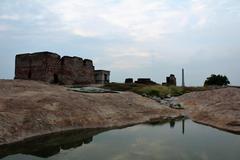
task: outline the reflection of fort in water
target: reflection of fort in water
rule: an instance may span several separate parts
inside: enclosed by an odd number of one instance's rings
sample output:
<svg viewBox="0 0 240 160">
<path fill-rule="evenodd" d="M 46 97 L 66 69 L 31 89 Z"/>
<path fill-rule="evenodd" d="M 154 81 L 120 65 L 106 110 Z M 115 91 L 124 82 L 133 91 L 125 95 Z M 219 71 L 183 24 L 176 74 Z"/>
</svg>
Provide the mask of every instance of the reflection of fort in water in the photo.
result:
<svg viewBox="0 0 240 160">
<path fill-rule="evenodd" d="M 92 142 L 94 136 L 106 130 L 102 129 L 84 129 L 86 130 L 68 131 L 70 132 L 59 133 L 32 138 L 28 140 L 22 142 L 14 143 L 16 144 L 5 145 L 0 147 L 0 158 L 6 157 L 7 156 L 21 153 L 22 154 L 31 155 L 44 158 L 50 157 L 54 155 L 59 153 L 62 150 L 66 150 L 79 147 L 85 144 L 88 144 Z"/>
<path fill-rule="evenodd" d="M 46 135 L 29 139 L 24 141 L 13 144 L 6 145 L 0 146 L 0 159 L 7 156 L 12 155 L 19 154 L 19 153 L 27 155 L 31 155 L 44 158 L 50 157 L 57 154 L 62 150 L 66 150 L 79 147 L 83 145 L 91 143 L 93 140 L 93 136 L 108 130 L 109 129 L 85 129 L 83 130 L 77 130 Z M 181 120 L 182 122 L 182 132 L 184 135 L 185 129 L 185 118 L 180 118 L 182 119 L 170 120 L 169 123 L 171 128 L 174 128 L 176 122 Z M 166 124 L 166 122 L 164 123 L 151 123 L 151 125 L 157 126 L 162 124 Z"/>
<path fill-rule="evenodd" d="M 185 132 L 185 118 L 183 118 L 181 119 L 182 123 L 182 134 L 186 133 Z M 170 128 L 174 128 L 175 126 L 175 122 L 176 120 L 175 119 L 171 119 L 173 120 L 170 120 Z M 178 121 L 179 120 L 177 120 L 177 121 Z"/>
</svg>

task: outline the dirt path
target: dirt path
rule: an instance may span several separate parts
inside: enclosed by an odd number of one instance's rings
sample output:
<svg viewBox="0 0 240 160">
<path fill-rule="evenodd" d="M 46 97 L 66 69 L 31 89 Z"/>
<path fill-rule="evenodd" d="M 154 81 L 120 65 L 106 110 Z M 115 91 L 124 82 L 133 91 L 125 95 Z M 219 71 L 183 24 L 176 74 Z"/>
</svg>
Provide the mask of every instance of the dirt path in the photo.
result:
<svg viewBox="0 0 240 160">
<path fill-rule="evenodd" d="M 98 93 L 92 94 L 73 92 L 62 86 L 49 85 L 41 82 L 17 80 L 16 81 L 6 80 L 0 80 L 0 144 L 4 144 L 22 140 L 29 137 L 73 129 L 96 128 L 118 127 L 141 123 L 157 119 L 165 119 L 171 117 L 176 117 L 180 115 L 180 112 L 161 105 L 153 100 L 146 98 L 130 92 L 118 93 Z"/>
<path fill-rule="evenodd" d="M 189 93 L 182 96 L 178 97 L 178 102 L 182 103 L 185 107 L 185 114 L 187 115 L 193 120 L 200 123 L 231 132 L 240 134 L 240 89 L 238 88 L 225 88 L 221 89 L 218 89 L 209 91 L 197 92 Z"/>
</svg>

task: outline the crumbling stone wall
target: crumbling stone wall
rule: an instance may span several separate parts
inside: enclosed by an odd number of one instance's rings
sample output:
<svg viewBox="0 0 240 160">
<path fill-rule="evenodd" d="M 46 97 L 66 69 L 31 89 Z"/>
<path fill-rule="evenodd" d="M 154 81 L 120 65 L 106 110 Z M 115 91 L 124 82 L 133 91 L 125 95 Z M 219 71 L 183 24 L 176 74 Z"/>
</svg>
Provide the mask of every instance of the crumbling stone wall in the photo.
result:
<svg viewBox="0 0 240 160">
<path fill-rule="evenodd" d="M 53 53 L 49 52 L 39 52 L 37 53 L 16 55 L 15 79 L 24 79 L 45 81 L 50 83 L 71 84 L 89 84 L 94 83 L 94 68 L 93 64 L 91 60 L 84 60 L 78 57 L 71 57 L 65 56 L 61 58 L 58 54 Z"/>
<path fill-rule="evenodd" d="M 15 79 L 30 79 L 31 77 L 31 58 L 30 54 L 24 54 L 20 55 L 17 55 L 15 61 Z"/>
<path fill-rule="evenodd" d="M 83 76 L 84 74 L 82 81 L 85 82 L 83 81 L 87 82 L 91 81 L 91 83 L 95 83 L 94 72 L 95 72 L 95 68 L 93 64 L 92 60 L 86 59 L 83 61 L 84 70 L 83 71 Z"/>
<path fill-rule="evenodd" d="M 64 56 L 61 60 L 61 68 L 60 81 L 65 84 L 85 84 L 94 83 L 94 68 L 93 64 L 91 60 L 83 60 L 82 58 L 76 57 L 72 57 Z"/>
<path fill-rule="evenodd" d="M 31 74 L 30 79 L 44 81 L 52 83 L 54 82 L 54 75 L 59 73 L 59 67 L 60 57 L 59 55 L 48 52 L 43 52 L 41 53 L 35 53 L 30 55 L 31 59 L 30 70 Z"/>
<path fill-rule="evenodd" d="M 168 77 L 166 77 L 166 84 L 170 86 L 173 85 L 171 86 L 176 86 L 176 82 L 177 84 L 175 75 L 172 74 Z"/>
</svg>

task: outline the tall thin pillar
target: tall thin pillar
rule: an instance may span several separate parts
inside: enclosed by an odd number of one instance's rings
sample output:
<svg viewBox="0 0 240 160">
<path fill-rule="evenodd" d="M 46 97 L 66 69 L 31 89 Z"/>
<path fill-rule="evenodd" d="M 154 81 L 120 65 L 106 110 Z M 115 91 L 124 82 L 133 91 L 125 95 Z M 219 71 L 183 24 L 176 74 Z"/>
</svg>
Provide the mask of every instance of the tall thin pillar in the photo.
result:
<svg viewBox="0 0 240 160">
<path fill-rule="evenodd" d="M 185 87 L 185 78 L 184 75 L 185 77 L 184 72 L 184 68 L 182 68 L 182 87 Z"/>
</svg>

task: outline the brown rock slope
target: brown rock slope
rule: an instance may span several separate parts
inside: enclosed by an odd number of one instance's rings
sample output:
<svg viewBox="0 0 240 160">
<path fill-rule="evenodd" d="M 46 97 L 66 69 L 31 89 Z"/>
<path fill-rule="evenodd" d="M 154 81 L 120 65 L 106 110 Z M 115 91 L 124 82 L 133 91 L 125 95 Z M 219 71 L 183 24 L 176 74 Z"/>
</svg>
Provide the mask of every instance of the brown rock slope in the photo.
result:
<svg viewBox="0 0 240 160">
<path fill-rule="evenodd" d="M 234 88 L 225 88 L 223 89 L 218 89 L 209 91 L 197 92 L 189 93 L 179 97 L 178 100 L 181 103 L 183 103 L 186 109 L 186 114 L 193 120 L 197 122 L 212 126 L 217 128 L 236 133 L 240 133 L 240 89 Z"/>
<path fill-rule="evenodd" d="M 176 111 L 165 107 L 152 100 L 143 97 L 130 92 L 120 93 L 91 94 L 68 91 L 66 87 L 60 86 L 50 85 L 40 82 L 18 80 L 12 81 L 0 80 L 0 144 L 15 142 L 30 137 L 55 132 L 66 130 L 86 128 L 118 127 L 145 122 L 154 119 L 170 117 L 175 117 L 180 114 Z"/>
</svg>

